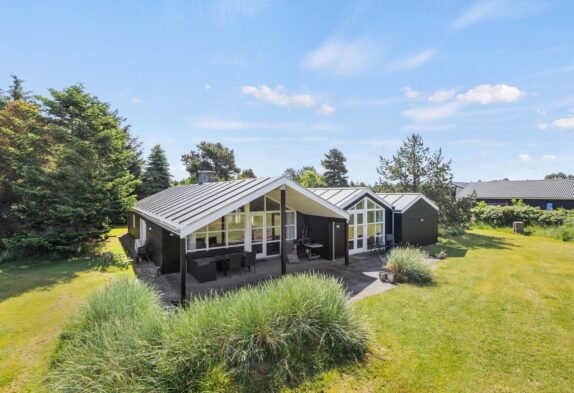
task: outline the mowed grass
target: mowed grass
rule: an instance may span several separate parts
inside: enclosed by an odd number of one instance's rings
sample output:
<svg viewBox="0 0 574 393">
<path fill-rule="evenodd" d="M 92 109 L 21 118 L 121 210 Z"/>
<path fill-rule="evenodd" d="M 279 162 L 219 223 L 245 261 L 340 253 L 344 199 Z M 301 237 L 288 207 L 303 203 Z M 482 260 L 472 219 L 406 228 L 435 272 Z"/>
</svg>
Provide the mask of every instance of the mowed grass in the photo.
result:
<svg viewBox="0 0 574 393">
<path fill-rule="evenodd" d="M 421 287 L 405 284 L 393 290 L 361 301 L 356 304 L 360 311 L 368 316 L 372 330 L 371 351 L 367 361 L 359 365 L 325 374 L 297 389 L 301 391 L 355 392 L 574 392 L 574 245 L 557 240 L 532 236 L 527 237 L 487 230 L 474 230 L 461 237 L 442 241 L 432 252 L 442 248 L 448 252 L 449 258 L 438 263 L 435 269 L 437 285 Z"/>
<path fill-rule="evenodd" d="M 42 385 L 44 376 L 49 367 L 52 354 L 57 345 L 58 337 L 64 325 L 86 300 L 95 289 L 126 271 L 113 268 L 102 270 L 92 258 L 79 258 L 44 260 L 36 259 L 0 264 L 0 392 L 37 392 L 43 390 Z M 106 251 L 122 253 L 123 251 L 117 237 L 126 232 L 126 228 L 118 228 L 113 230 L 105 246 Z M 127 274 L 133 274 L 130 268 Z"/>
</svg>

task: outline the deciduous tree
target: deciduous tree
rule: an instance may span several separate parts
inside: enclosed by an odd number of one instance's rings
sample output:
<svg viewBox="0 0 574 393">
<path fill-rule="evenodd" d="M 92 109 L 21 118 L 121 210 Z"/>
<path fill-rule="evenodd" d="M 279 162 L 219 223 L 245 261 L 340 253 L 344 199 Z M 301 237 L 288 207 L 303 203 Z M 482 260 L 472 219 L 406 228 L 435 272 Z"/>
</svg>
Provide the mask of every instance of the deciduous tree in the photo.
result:
<svg viewBox="0 0 574 393">
<path fill-rule="evenodd" d="M 182 155 L 182 162 L 185 166 L 193 181 L 197 181 L 199 170 L 210 170 L 215 171 L 217 180 L 229 180 L 235 177 L 240 170 L 236 165 L 234 151 L 226 147 L 220 143 L 216 143 L 204 141 L 197 144 L 197 150 L 193 150 L 186 154 Z"/>
</svg>

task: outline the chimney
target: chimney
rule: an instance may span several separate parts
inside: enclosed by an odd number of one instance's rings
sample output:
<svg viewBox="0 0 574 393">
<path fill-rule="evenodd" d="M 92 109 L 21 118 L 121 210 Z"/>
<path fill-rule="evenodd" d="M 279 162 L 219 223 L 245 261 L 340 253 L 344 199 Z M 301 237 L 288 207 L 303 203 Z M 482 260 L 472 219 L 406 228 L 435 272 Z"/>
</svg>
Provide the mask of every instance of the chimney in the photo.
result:
<svg viewBox="0 0 574 393">
<path fill-rule="evenodd" d="M 215 180 L 215 171 L 209 170 L 201 170 L 199 171 L 198 172 L 198 183 L 201 185 L 207 183 L 214 182 Z"/>
</svg>

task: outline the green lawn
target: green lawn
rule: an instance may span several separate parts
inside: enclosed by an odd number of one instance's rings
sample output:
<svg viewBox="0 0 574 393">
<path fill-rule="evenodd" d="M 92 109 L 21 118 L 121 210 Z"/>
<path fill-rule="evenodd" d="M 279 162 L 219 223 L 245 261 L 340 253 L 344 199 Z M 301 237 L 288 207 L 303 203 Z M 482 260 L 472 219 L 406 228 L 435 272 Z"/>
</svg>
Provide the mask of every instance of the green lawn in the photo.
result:
<svg viewBox="0 0 574 393">
<path fill-rule="evenodd" d="M 436 266 L 437 285 L 430 287 L 404 285 L 391 291 L 361 301 L 356 306 L 369 318 L 372 329 L 372 352 L 363 364 L 324 374 L 299 389 L 304 391 L 395 392 L 572 392 L 574 388 L 574 244 L 546 238 L 508 234 L 497 231 L 474 230 L 459 239 L 442 241 L 438 248 L 446 249 L 450 257 Z"/>
<path fill-rule="evenodd" d="M 32 260 L 1 264 L 0 269 L 0 392 L 36 392 L 40 390 L 43 376 L 49 366 L 52 353 L 56 346 L 59 333 L 66 322 L 95 289 L 119 274 L 124 273 L 112 268 L 103 272 L 91 258 L 75 258 L 66 260 Z M 112 252 L 123 252 L 117 236 L 125 232 L 125 227 L 112 230 L 111 237 L 106 244 L 105 249 Z M 129 274 L 133 274 L 130 268 Z"/>
</svg>

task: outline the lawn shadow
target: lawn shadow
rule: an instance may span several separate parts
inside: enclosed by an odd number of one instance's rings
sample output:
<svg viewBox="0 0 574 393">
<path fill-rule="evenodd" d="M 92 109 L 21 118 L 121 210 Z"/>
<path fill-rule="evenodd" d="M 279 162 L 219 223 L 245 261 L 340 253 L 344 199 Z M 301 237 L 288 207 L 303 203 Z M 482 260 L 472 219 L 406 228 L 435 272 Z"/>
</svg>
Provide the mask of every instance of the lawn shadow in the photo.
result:
<svg viewBox="0 0 574 393">
<path fill-rule="evenodd" d="M 50 258 L 31 258 L 10 262 L 6 262 L 0 265 L 0 302 L 12 297 L 16 297 L 31 290 L 47 290 L 56 285 L 68 282 L 78 277 L 80 273 L 95 269 L 102 265 L 94 257 L 74 257 L 64 259 Z"/>
<path fill-rule="evenodd" d="M 481 249 L 494 249 L 507 250 L 516 247 L 515 245 L 500 237 L 491 236 L 467 232 L 463 235 L 454 237 L 441 238 L 437 244 L 425 248 L 431 255 L 435 255 L 439 252 L 442 251 L 446 252 L 449 258 L 461 258 L 466 256 L 468 250 Z"/>
</svg>

